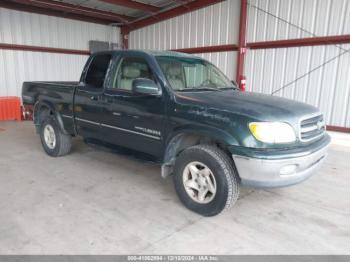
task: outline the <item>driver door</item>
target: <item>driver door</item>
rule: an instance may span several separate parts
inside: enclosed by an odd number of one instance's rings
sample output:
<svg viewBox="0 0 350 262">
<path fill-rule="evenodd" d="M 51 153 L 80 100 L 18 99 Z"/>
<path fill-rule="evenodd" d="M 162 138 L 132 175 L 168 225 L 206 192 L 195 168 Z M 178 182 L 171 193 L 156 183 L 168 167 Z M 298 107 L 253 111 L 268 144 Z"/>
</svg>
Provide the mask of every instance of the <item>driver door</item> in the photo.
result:
<svg viewBox="0 0 350 262">
<path fill-rule="evenodd" d="M 104 92 L 102 99 L 104 105 L 102 109 L 101 127 L 103 131 L 105 139 L 110 143 L 123 146 L 159 157 L 161 156 L 162 148 L 162 138 L 165 107 L 164 98 L 160 95 L 153 95 L 137 94 L 132 91 L 132 85 L 134 80 L 140 78 L 144 78 L 152 80 L 161 87 L 157 78 L 153 71 L 147 56 L 123 54 L 119 60 L 116 67 L 113 69 L 114 73 L 111 82 Z"/>
</svg>

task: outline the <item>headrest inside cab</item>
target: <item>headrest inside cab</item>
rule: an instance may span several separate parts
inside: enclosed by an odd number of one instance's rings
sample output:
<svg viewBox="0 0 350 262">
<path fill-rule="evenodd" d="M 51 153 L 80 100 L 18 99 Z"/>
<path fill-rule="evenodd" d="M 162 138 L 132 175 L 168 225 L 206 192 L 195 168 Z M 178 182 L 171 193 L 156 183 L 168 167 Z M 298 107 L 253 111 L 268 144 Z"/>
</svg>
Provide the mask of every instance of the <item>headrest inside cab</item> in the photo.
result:
<svg viewBox="0 0 350 262">
<path fill-rule="evenodd" d="M 123 77 L 126 78 L 136 78 L 140 76 L 140 70 L 138 68 L 127 66 L 126 65 L 123 69 Z"/>
<path fill-rule="evenodd" d="M 168 75 L 173 76 L 181 76 L 181 67 L 179 66 L 172 66 L 168 68 L 167 73 Z"/>
</svg>

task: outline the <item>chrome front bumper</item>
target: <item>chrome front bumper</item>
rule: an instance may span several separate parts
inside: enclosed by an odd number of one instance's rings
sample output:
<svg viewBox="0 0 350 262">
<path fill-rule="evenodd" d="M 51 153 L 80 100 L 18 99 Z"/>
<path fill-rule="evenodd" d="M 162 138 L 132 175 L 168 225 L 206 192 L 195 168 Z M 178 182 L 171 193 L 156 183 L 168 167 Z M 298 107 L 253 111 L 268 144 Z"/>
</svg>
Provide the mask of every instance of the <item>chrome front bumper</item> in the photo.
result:
<svg viewBox="0 0 350 262">
<path fill-rule="evenodd" d="M 280 187 L 293 185 L 302 182 L 314 174 L 314 173 L 324 160 L 327 154 L 328 145 L 311 154 L 305 156 L 292 158 L 272 160 L 252 158 L 236 155 L 232 155 L 239 175 L 240 176 L 242 185 L 257 187 Z"/>
</svg>

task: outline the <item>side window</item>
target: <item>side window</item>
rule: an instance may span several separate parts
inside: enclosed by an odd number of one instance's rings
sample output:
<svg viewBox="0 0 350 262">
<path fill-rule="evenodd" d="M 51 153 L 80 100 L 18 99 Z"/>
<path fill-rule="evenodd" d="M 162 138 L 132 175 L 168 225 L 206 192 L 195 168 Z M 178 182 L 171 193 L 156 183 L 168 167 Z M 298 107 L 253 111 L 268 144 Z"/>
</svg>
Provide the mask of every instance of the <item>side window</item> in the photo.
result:
<svg viewBox="0 0 350 262">
<path fill-rule="evenodd" d="M 112 60 L 112 55 L 110 54 L 101 54 L 103 55 L 98 55 L 94 57 L 89 66 L 88 70 L 86 74 L 85 81 L 86 84 L 91 86 L 95 88 L 103 88 L 103 85 L 109 65 L 111 58 Z"/>
<path fill-rule="evenodd" d="M 116 74 L 115 74 L 112 87 L 113 89 L 117 89 L 131 91 L 132 89 L 132 83 L 134 79 L 141 78 L 145 78 L 155 80 L 151 70 L 148 65 L 145 59 L 136 57 L 128 57 L 122 59 L 117 68 Z"/>
</svg>

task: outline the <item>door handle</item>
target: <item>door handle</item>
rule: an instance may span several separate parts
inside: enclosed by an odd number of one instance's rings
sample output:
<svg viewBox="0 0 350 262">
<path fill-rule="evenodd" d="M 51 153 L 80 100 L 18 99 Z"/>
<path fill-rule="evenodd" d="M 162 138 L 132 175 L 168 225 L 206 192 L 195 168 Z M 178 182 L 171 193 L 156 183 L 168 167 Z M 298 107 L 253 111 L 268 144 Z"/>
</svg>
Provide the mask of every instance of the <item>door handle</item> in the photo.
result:
<svg viewBox="0 0 350 262">
<path fill-rule="evenodd" d="M 98 96 L 91 96 L 90 99 L 96 101 L 98 100 Z"/>
</svg>

